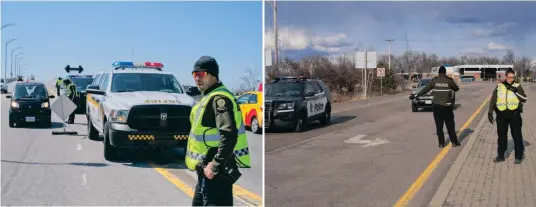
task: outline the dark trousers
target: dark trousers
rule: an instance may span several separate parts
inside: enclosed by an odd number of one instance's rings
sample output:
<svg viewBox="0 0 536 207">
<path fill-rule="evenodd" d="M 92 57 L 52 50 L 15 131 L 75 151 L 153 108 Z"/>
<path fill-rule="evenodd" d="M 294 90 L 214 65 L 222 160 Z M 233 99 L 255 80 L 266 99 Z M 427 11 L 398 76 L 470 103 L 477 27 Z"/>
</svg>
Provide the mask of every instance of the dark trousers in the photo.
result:
<svg viewBox="0 0 536 207">
<path fill-rule="evenodd" d="M 233 184 L 220 176 L 216 175 L 213 179 L 209 179 L 202 175 L 198 175 L 198 182 L 196 186 L 192 203 L 192 206 L 233 206 Z"/>
<path fill-rule="evenodd" d="M 517 159 L 522 159 L 524 151 L 524 146 L 522 134 L 522 118 L 519 112 L 514 112 L 507 115 L 502 115 L 498 114 L 496 120 L 497 124 L 498 144 L 497 152 L 499 157 L 504 158 L 505 153 L 507 149 L 507 143 L 508 135 L 507 137 L 508 129 L 510 125 L 511 135 L 514 141 L 515 157 Z"/>
<path fill-rule="evenodd" d="M 445 124 L 450 138 L 451 143 L 457 143 L 458 139 L 455 130 L 455 124 L 454 117 L 453 108 L 449 106 L 445 106 L 434 104 L 433 107 L 433 114 L 436 126 L 436 131 L 438 138 L 438 143 L 441 144 L 445 144 L 445 139 L 443 129 L 444 124 Z"/>
<path fill-rule="evenodd" d="M 57 96 L 60 96 L 60 87 L 56 87 L 57 91 Z"/>
<path fill-rule="evenodd" d="M 74 123 L 75 115 L 75 111 L 77 110 L 75 110 L 69 115 L 68 122 L 69 123 L 71 124 Z M 78 105 L 77 103 L 77 99 L 74 97 L 69 97 L 69 99 L 75 103 L 77 105 Z"/>
</svg>

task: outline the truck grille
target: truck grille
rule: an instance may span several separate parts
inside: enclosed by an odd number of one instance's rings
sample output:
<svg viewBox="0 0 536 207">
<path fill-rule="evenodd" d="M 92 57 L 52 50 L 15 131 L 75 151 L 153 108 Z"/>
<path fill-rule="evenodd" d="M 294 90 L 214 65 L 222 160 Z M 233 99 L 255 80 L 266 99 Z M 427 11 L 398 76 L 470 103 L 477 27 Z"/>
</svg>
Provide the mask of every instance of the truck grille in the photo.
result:
<svg viewBox="0 0 536 207">
<path fill-rule="evenodd" d="M 130 128 L 142 131 L 151 131 L 172 132 L 184 134 L 189 133 L 191 126 L 189 119 L 190 113 L 192 108 L 188 106 L 172 105 L 144 105 L 140 106 L 135 106 L 130 110 L 127 123 Z M 167 118 L 166 116 L 165 119 L 162 118 L 162 114 L 167 114 Z"/>
<path fill-rule="evenodd" d="M 273 105 L 272 101 L 266 101 L 265 104 L 264 121 L 265 122 L 264 125 L 266 126 L 270 126 L 272 114 L 273 112 Z"/>
</svg>

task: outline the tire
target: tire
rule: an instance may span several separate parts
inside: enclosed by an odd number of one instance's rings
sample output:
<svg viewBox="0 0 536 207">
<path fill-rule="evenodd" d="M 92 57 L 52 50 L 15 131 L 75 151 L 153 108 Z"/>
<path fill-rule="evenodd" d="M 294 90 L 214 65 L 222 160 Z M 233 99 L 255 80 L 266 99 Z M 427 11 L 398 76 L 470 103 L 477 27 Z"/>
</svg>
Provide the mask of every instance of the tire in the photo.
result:
<svg viewBox="0 0 536 207">
<path fill-rule="evenodd" d="M 306 122 L 305 117 L 302 112 L 302 114 L 298 116 L 295 124 L 294 131 L 297 132 L 303 132 L 306 125 Z"/>
<path fill-rule="evenodd" d="M 9 118 L 9 124 L 10 128 L 14 128 L 15 126 L 15 124 L 11 118 L 10 116 Z"/>
<path fill-rule="evenodd" d="M 418 109 L 416 105 L 412 103 L 412 107 L 410 108 L 412 108 L 412 112 L 418 112 Z"/>
<path fill-rule="evenodd" d="M 323 116 L 320 120 L 320 123 L 323 125 L 327 125 L 331 123 L 331 109 L 329 105 L 328 105 L 326 110 Z"/>
<path fill-rule="evenodd" d="M 251 131 L 256 134 L 261 134 L 262 130 L 259 126 L 258 120 L 257 117 L 253 117 L 251 121 Z"/>
<path fill-rule="evenodd" d="M 110 144 L 109 129 L 109 122 L 106 122 L 104 125 L 104 131 L 103 129 L 104 139 L 104 156 L 106 160 L 111 161 L 117 160 L 118 156 L 118 149 Z"/>
<path fill-rule="evenodd" d="M 85 116 L 87 117 L 87 123 L 88 129 L 87 127 L 88 138 L 91 140 L 100 140 L 99 134 L 97 130 L 96 130 L 92 124 L 91 120 L 90 120 L 89 116 Z"/>
</svg>

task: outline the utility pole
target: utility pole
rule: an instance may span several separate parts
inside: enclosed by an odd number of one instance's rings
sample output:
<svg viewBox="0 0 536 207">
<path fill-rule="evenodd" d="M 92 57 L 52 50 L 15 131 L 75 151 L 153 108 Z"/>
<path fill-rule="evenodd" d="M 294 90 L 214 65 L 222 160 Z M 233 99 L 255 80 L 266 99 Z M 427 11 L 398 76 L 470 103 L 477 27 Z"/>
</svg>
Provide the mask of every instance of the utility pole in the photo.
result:
<svg viewBox="0 0 536 207">
<path fill-rule="evenodd" d="M 388 63 L 388 67 L 390 71 L 391 69 L 391 43 L 396 40 L 393 39 L 389 39 L 385 41 L 388 41 L 389 46 L 389 50 Z"/>
<path fill-rule="evenodd" d="M 278 39 L 277 22 L 277 5 L 276 5 L 277 0 L 274 0 L 273 7 L 273 18 L 274 42 L 275 49 L 274 60 L 276 67 L 278 64 L 278 49 L 279 51 L 278 43 Z"/>
</svg>

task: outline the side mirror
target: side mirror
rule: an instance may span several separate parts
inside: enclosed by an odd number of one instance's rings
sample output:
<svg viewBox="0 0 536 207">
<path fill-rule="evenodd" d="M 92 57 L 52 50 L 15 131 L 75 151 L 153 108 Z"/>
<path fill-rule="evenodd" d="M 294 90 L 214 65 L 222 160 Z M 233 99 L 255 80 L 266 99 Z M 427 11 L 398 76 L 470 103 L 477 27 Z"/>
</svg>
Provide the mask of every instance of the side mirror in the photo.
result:
<svg viewBox="0 0 536 207">
<path fill-rule="evenodd" d="M 49 95 L 49 98 L 55 98 L 55 96 L 53 95 Z"/>
<path fill-rule="evenodd" d="M 99 90 L 100 89 L 98 85 L 88 85 L 86 88 L 87 91 L 89 89 L 94 90 Z"/>
<path fill-rule="evenodd" d="M 312 91 L 308 91 L 310 92 L 306 92 L 305 95 L 307 97 L 315 96 L 313 95 L 316 94 Z"/>
<path fill-rule="evenodd" d="M 12 96 L 10 95 L 6 95 L 6 98 L 12 98 Z"/>
<path fill-rule="evenodd" d="M 190 96 L 196 96 L 201 95 L 201 93 L 197 87 L 191 87 L 187 90 L 186 94 Z"/>
</svg>

